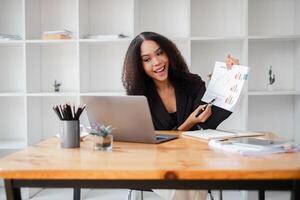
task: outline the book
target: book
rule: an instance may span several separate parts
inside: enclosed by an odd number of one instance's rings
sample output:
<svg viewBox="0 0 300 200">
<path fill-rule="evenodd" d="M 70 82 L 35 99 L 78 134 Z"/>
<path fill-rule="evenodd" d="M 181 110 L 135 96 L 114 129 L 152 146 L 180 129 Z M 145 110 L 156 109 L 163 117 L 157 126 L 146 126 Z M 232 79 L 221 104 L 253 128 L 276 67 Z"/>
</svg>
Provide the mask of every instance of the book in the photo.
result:
<svg viewBox="0 0 300 200">
<path fill-rule="evenodd" d="M 88 39 L 92 39 L 107 40 L 114 39 L 127 38 L 128 36 L 121 34 L 113 34 L 109 35 L 87 35 L 83 38 Z"/>
<path fill-rule="evenodd" d="M 208 141 L 214 139 L 223 140 L 232 138 L 247 137 L 258 136 L 262 136 L 266 134 L 257 132 L 237 131 L 229 131 L 221 130 L 205 129 L 207 130 L 188 131 L 183 132 L 182 135 L 185 137 L 191 137 L 191 138 L 203 140 Z"/>
<path fill-rule="evenodd" d="M 72 32 L 68 30 L 57 30 L 55 31 L 44 31 L 43 34 L 44 35 L 61 34 L 62 35 L 72 35 Z"/>
</svg>

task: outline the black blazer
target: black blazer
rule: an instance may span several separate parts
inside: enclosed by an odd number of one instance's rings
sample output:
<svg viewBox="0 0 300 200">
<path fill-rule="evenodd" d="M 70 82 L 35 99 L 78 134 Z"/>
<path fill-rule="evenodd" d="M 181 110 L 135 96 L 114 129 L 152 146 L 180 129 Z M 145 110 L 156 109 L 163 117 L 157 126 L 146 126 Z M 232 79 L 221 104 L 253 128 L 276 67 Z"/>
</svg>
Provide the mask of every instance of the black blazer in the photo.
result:
<svg viewBox="0 0 300 200">
<path fill-rule="evenodd" d="M 155 88 L 148 88 L 146 95 L 150 109 L 154 126 L 156 130 L 173 130 L 180 126 L 197 107 L 201 104 L 207 104 L 201 100 L 206 90 L 204 81 L 197 75 L 191 74 L 194 80 L 193 86 L 185 86 L 173 84 L 175 88 L 176 103 L 177 111 L 177 124 L 175 127 L 172 119 L 170 115 L 164 106 L 162 101 Z M 212 106 L 212 115 L 203 123 L 198 124 L 204 129 L 216 129 L 219 124 L 223 121 L 230 116 L 231 112 L 215 106 Z M 196 130 L 199 128 L 195 126 L 190 130 Z"/>
</svg>

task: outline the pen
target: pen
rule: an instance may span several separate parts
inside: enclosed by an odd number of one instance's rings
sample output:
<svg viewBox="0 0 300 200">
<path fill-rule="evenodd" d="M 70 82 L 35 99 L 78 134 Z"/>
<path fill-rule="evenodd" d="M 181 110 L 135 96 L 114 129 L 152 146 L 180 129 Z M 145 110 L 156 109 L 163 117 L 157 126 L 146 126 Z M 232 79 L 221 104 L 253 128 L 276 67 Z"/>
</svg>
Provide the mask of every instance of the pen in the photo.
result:
<svg viewBox="0 0 300 200">
<path fill-rule="evenodd" d="M 196 117 L 198 117 L 205 109 L 208 104 L 211 104 L 217 99 L 215 98 L 213 99 L 201 109 L 199 110 L 195 116 Z"/>
<path fill-rule="evenodd" d="M 62 119 L 62 117 L 59 111 L 57 106 L 53 106 L 53 109 L 59 118 L 61 121 Z"/>
<path fill-rule="evenodd" d="M 69 103 L 64 103 L 66 104 L 59 105 L 55 105 L 52 107 L 54 111 L 61 121 L 62 120 L 79 120 L 79 118 L 84 110 L 86 106 L 87 105 L 80 105 L 77 109 L 76 111 L 75 107 L 76 106 Z"/>
<path fill-rule="evenodd" d="M 60 107 L 58 107 L 61 114 L 63 121 L 66 117 L 64 111 L 61 105 L 58 106 Z"/>
</svg>

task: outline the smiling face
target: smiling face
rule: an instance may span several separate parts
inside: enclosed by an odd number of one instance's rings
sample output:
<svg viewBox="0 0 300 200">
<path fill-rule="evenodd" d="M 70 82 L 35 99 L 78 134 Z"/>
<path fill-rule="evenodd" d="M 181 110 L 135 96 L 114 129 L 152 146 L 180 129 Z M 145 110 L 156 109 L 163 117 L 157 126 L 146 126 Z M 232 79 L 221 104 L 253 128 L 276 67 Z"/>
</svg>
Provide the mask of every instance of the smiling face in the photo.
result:
<svg viewBox="0 0 300 200">
<path fill-rule="evenodd" d="M 141 55 L 143 66 L 144 69 L 147 75 L 152 78 L 154 82 L 160 82 L 167 81 L 168 77 L 169 60 L 167 55 L 160 47 L 156 42 L 149 40 L 145 40 L 141 45 Z"/>
</svg>

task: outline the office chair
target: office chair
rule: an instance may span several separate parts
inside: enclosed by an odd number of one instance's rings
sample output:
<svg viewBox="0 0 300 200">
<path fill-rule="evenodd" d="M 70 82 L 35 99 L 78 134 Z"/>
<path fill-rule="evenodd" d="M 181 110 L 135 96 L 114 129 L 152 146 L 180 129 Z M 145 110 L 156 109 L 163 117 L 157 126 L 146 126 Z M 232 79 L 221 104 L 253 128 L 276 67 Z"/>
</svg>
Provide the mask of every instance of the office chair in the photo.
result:
<svg viewBox="0 0 300 200">
<path fill-rule="evenodd" d="M 146 190 L 148 189 L 129 189 L 128 196 L 128 200 L 131 200 L 131 195 L 133 190 L 140 191 L 141 193 L 141 200 L 143 200 L 144 199 L 143 194 L 144 191 L 150 192 L 154 192 L 150 189 Z"/>
</svg>

